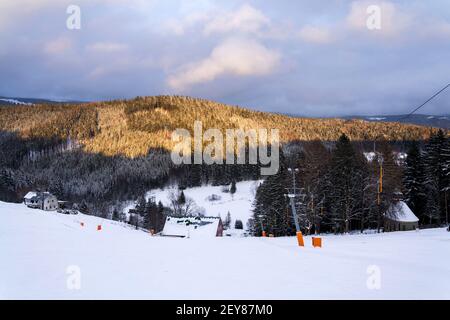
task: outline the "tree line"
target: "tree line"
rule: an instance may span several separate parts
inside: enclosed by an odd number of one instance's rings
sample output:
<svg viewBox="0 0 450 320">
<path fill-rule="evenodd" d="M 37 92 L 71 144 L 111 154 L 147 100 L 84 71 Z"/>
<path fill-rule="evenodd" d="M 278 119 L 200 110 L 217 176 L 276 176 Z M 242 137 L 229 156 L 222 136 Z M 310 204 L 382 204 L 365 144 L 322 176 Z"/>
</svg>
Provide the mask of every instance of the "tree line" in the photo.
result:
<svg viewBox="0 0 450 320">
<path fill-rule="evenodd" d="M 440 225 L 448 221 L 450 180 L 450 142 L 444 131 L 440 130 L 432 135 L 427 142 L 409 142 L 406 160 L 399 158 L 388 141 L 381 139 L 375 142 L 375 149 L 370 156 L 362 154 L 364 150 L 356 143 L 352 143 L 344 133 L 333 146 L 316 141 L 300 145 L 293 144 L 283 152 L 279 172 L 275 175 L 267 177 L 258 189 L 255 197 L 253 217 L 249 222 L 249 229 L 256 235 L 261 235 L 263 230 L 276 236 L 294 235 L 296 231 L 287 193 L 293 193 L 292 187 L 294 175 L 297 181 L 296 198 L 295 206 L 302 231 L 306 233 L 325 232 L 344 233 L 356 230 L 374 229 L 382 230 L 384 218 L 394 214 L 389 208 L 395 200 L 403 199 L 410 207 L 420 220 L 420 226 Z"/>
</svg>

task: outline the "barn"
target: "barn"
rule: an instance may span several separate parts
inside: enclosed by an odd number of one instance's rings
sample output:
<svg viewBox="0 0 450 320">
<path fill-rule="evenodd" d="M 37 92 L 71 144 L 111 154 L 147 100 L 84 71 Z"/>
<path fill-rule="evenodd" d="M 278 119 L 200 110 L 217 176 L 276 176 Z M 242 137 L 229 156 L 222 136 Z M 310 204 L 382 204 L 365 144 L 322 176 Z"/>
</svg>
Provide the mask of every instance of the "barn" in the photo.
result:
<svg viewBox="0 0 450 320">
<path fill-rule="evenodd" d="M 163 230 L 160 233 L 161 236 L 174 237 L 188 237 L 186 238 L 195 237 L 203 238 L 214 237 L 221 237 L 223 234 L 223 226 L 222 221 L 220 217 L 198 217 L 200 216 L 192 217 L 181 217 L 167 216 Z"/>
<path fill-rule="evenodd" d="M 408 206 L 404 201 L 399 200 L 394 202 L 389 208 L 385 217 L 384 226 L 384 230 L 388 232 L 391 231 L 405 231 L 414 230 L 418 228 L 418 224 L 419 220 Z"/>
</svg>

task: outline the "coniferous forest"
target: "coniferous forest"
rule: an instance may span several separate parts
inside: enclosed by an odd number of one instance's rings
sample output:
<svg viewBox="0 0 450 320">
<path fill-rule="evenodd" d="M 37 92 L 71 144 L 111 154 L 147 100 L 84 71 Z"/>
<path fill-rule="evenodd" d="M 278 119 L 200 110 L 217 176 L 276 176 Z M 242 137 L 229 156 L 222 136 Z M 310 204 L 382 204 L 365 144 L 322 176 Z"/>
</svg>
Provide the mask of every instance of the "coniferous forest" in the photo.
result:
<svg viewBox="0 0 450 320">
<path fill-rule="evenodd" d="M 440 129 L 426 141 L 414 141 L 406 143 L 407 159 L 400 159 L 394 151 L 392 144 L 385 140 L 377 141 L 375 156 L 369 160 L 362 154 L 359 143 L 352 143 L 345 134 L 340 137 L 333 148 L 328 148 L 321 142 L 315 141 L 296 148 L 297 152 L 285 153 L 282 167 L 278 174 L 267 177 L 258 189 L 255 202 L 253 219 L 248 224 L 255 235 L 261 235 L 263 230 L 277 236 L 295 234 L 295 227 L 286 195 L 293 182 L 292 171 L 296 176 L 299 198 L 296 204 L 302 231 L 308 234 L 316 232 L 325 232 L 344 233 L 355 230 L 381 229 L 383 217 L 387 212 L 395 197 L 400 196 L 408 205 L 420 220 L 420 226 L 425 227 L 439 226 L 448 223 L 448 214 L 450 210 L 450 139 Z M 380 168 L 383 172 L 383 190 L 379 194 Z M 287 168 L 299 168 L 298 172 Z"/>
</svg>

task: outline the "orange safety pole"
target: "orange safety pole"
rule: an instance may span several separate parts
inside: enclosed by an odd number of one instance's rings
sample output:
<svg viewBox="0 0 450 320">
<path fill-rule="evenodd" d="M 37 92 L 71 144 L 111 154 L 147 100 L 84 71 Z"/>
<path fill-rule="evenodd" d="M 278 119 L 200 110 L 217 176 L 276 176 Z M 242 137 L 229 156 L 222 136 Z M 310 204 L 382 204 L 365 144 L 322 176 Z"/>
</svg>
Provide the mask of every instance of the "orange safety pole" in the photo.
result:
<svg viewBox="0 0 450 320">
<path fill-rule="evenodd" d="M 319 237 L 312 237 L 312 243 L 313 247 L 317 247 L 321 248 L 322 246 L 322 239 Z"/>
<path fill-rule="evenodd" d="M 299 230 L 296 234 L 298 242 L 298 245 L 303 247 L 304 245 L 304 240 L 302 234 L 301 230 L 300 232 Z"/>
</svg>

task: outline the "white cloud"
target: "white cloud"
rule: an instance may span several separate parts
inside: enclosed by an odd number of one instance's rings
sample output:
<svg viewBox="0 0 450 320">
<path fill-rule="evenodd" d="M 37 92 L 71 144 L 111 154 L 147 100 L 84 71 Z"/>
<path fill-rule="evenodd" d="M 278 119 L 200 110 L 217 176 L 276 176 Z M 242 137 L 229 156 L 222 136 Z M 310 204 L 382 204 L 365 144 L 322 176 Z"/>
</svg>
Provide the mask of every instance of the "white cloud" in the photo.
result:
<svg viewBox="0 0 450 320">
<path fill-rule="evenodd" d="M 203 12 L 196 12 L 188 15 L 182 19 L 178 19 L 172 18 L 166 21 L 163 26 L 164 31 L 168 31 L 174 35 L 181 36 L 185 34 L 187 30 L 193 27 L 197 24 L 201 23 L 203 24 L 212 19 L 214 15 L 213 13 Z"/>
<path fill-rule="evenodd" d="M 265 27 L 270 25 L 270 19 L 265 16 L 263 12 L 248 4 L 244 4 L 236 9 L 231 11 L 215 9 L 215 10 L 193 12 L 181 19 L 172 18 L 166 21 L 163 26 L 166 31 L 179 36 L 183 35 L 189 30 L 197 26 L 205 36 L 209 36 L 215 34 L 224 34 L 234 32 L 249 34 L 259 33 Z"/>
<path fill-rule="evenodd" d="M 300 38 L 304 40 L 304 41 L 321 44 L 325 44 L 330 42 L 332 41 L 331 36 L 329 30 L 322 28 L 310 26 L 305 26 L 300 30 L 299 34 Z"/>
<path fill-rule="evenodd" d="M 271 73 L 278 64 L 280 57 L 278 52 L 267 48 L 255 41 L 246 39 L 228 39 L 213 49 L 209 57 L 196 63 L 185 66 L 178 72 L 172 75 L 168 79 L 168 83 L 172 88 L 182 90 L 191 85 L 195 84 L 208 82 L 213 80 L 220 76 L 228 74 L 240 76 L 263 75 Z"/>
<path fill-rule="evenodd" d="M 240 6 L 236 11 L 213 16 L 215 17 L 205 24 L 203 32 L 207 35 L 215 33 L 223 33 L 235 31 L 241 32 L 252 33 L 259 31 L 263 27 L 269 24 L 269 20 L 262 12 L 247 4 Z"/>
</svg>

